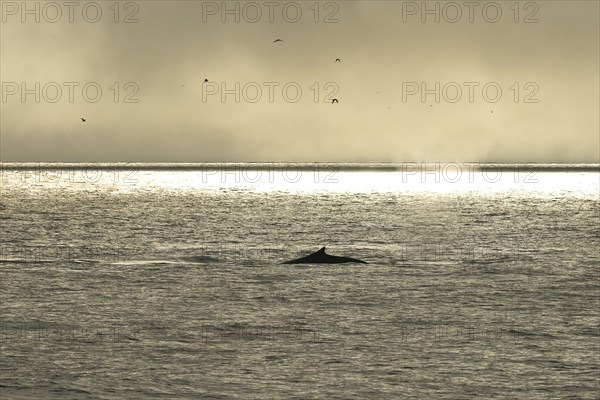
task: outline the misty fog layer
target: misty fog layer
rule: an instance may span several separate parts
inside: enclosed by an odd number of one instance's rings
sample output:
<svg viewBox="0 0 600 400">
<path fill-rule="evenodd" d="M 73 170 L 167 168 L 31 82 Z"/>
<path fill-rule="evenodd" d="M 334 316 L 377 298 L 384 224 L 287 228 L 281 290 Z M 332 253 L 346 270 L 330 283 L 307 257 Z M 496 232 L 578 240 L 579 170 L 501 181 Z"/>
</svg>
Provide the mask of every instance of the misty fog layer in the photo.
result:
<svg viewBox="0 0 600 400">
<path fill-rule="evenodd" d="M 1 1 L 2 19 L 0 34 L 2 95 L 0 125 L 0 157 L 2 161 L 175 162 L 251 161 L 326 162 L 425 162 L 450 161 L 511 162 L 599 162 L 599 67 L 599 3 L 594 1 L 523 2 L 516 8 L 513 2 L 479 2 L 471 9 L 460 2 L 343 1 L 333 2 L 221 2 L 165 1 L 113 2 L 98 2 L 96 8 L 83 1 L 71 11 L 59 1 L 59 9 L 44 8 L 45 3 L 27 2 L 33 13 L 25 13 L 20 2 Z M 97 22 L 91 22 L 97 8 L 103 13 Z"/>
</svg>

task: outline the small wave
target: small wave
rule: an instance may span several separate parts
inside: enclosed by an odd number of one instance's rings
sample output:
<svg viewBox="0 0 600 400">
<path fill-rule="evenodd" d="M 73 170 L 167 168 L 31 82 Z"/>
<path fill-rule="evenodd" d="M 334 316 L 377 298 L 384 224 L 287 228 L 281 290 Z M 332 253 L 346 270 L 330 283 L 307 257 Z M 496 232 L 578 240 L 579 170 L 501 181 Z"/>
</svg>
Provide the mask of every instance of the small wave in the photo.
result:
<svg viewBox="0 0 600 400">
<path fill-rule="evenodd" d="M 83 394 L 91 394 L 93 393 L 82 388 L 68 387 L 62 387 L 64 388 L 51 389 L 52 392 L 61 393 L 65 392 L 69 392 Z"/>
<path fill-rule="evenodd" d="M 110 264 L 112 265 L 167 265 L 180 264 L 179 262 L 166 260 L 130 260 L 126 261 L 121 261 Z"/>
<path fill-rule="evenodd" d="M 215 258 L 208 256 L 189 256 L 191 257 L 186 257 L 182 259 L 183 261 L 195 263 L 212 263 L 219 262 L 219 260 Z"/>
<path fill-rule="evenodd" d="M 511 260 L 511 256 L 502 256 L 504 257 L 490 258 L 485 258 L 485 257 L 469 259 L 465 260 L 462 261 L 463 264 L 472 264 L 483 265 L 498 264 L 506 262 Z"/>
<path fill-rule="evenodd" d="M 52 263 L 57 261 L 59 260 L 43 259 L 31 259 L 13 258 L 15 259 L 7 258 L 3 258 L 1 259 L 0 260 L 0 264 L 23 264 L 44 263 Z"/>
<path fill-rule="evenodd" d="M 173 260 L 161 259 L 139 260 L 125 260 L 112 263 L 110 265 L 127 265 L 131 266 L 144 265 L 180 265 L 188 263 L 202 264 L 219 262 L 219 260 L 215 258 L 207 256 L 191 256 Z M 87 260 L 78 260 L 84 262 L 91 262 L 93 261 Z"/>
<path fill-rule="evenodd" d="M 76 259 L 72 261 L 76 264 L 95 264 L 103 262 L 101 261 L 103 260 L 91 259 Z"/>
<path fill-rule="evenodd" d="M 483 214 L 483 216 L 488 217 L 504 216 L 508 214 L 505 212 L 489 212 L 491 213 L 487 213 Z"/>
<path fill-rule="evenodd" d="M 515 337 L 526 337 L 543 336 L 552 337 L 552 335 L 546 334 L 542 334 L 538 332 L 533 331 L 535 330 L 530 331 L 518 329 L 507 329 L 506 332 L 509 335 Z"/>
</svg>

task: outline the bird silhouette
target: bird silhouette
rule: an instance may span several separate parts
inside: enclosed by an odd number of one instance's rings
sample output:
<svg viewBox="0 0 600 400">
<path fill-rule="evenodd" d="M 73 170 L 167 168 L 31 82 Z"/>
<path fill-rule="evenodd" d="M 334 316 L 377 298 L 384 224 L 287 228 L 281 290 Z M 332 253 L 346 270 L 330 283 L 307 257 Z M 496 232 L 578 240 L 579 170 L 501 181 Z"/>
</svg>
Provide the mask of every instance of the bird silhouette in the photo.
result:
<svg viewBox="0 0 600 400">
<path fill-rule="evenodd" d="M 283 42 L 283 40 L 278 38 L 279 39 L 274 40 L 273 44 L 274 43 L 279 42 Z"/>
<path fill-rule="evenodd" d="M 337 64 L 337 62 L 341 62 L 341 59 L 337 58 L 335 61 Z"/>
<path fill-rule="evenodd" d="M 205 79 L 204 82 L 207 83 L 210 81 L 207 79 Z"/>
<path fill-rule="evenodd" d="M 332 99 L 332 104 L 339 103 L 338 99 L 334 99 L 336 98 Z"/>
<path fill-rule="evenodd" d="M 86 119 L 82 118 L 80 118 L 82 122 L 86 122 Z"/>
</svg>

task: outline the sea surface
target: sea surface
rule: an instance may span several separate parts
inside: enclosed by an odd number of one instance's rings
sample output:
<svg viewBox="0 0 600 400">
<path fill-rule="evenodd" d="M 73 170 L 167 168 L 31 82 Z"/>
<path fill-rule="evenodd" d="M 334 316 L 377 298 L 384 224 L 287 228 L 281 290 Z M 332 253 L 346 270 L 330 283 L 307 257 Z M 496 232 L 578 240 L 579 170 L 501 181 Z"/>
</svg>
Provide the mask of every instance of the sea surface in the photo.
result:
<svg viewBox="0 0 600 400">
<path fill-rule="evenodd" d="M 510 399 L 600 399 L 600 171 L 599 166 L 415 164 L 398 165 L 274 164 L 97 165 L 1 164 L 0 174 L 0 398 L 5 399 Z M 329 254 L 359 258 L 369 264 L 281 265 L 284 261 L 312 253 L 325 246 Z"/>
</svg>

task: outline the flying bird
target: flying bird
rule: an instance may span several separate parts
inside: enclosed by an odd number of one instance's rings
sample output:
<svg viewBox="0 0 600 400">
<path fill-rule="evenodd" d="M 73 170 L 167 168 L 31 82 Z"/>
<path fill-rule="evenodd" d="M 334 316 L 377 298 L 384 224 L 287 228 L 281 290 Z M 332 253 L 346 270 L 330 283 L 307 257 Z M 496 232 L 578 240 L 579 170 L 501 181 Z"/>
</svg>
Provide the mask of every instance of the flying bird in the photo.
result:
<svg viewBox="0 0 600 400">
<path fill-rule="evenodd" d="M 339 103 L 338 99 L 334 99 L 336 98 L 332 99 L 332 104 L 337 103 Z"/>
<path fill-rule="evenodd" d="M 341 62 L 341 59 L 337 58 L 335 61 L 337 64 L 337 62 Z"/>
<path fill-rule="evenodd" d="M 84 118 L 80 118 L 82 122 L 86 122 L 86 119 Z"/>
<path fill-rule="evenodd" d="M 283 42 L 283 40 L 278 38 L 279 39 L 274 40 L 273 44 L 274 43 L 279 42 Z"/>
</svg>

